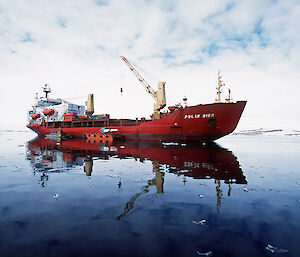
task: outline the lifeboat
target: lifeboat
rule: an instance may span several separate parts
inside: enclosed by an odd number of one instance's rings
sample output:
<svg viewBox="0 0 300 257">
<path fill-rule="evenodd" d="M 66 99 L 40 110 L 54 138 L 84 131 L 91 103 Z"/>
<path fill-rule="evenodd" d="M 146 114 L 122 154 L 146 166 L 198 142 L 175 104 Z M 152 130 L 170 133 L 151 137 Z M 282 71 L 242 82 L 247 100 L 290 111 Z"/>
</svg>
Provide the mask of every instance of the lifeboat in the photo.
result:
<svg viewBox="0 0 300 257">
<path fill-rule="evenodd" d="M 53 115 L 55 112 L 53 109 L 45 109 L 43 112 L 44 115 L 49 116 Z"/>
<path fill-rule="evenodd" d="M 34 121 L 35 120 L 39 118 L 40 118 L 40 114 L 36 113 L 35 113 L 31 115 L 31 117 Z"/>
</svg>

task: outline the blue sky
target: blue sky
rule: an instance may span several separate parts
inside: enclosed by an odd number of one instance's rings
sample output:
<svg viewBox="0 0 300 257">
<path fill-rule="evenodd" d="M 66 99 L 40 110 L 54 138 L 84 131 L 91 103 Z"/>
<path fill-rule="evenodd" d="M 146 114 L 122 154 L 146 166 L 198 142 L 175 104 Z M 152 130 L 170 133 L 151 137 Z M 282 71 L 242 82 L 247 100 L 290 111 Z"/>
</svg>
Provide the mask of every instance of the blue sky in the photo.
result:
<svg viewBox="0 0 300 257">
<path fill-rule="evenodd" d="M 132 59 L 161 80 L 166 80 L 167 104 L 172 105 L 180 101 L 186 95 L 190 105 L 214 102 L 218 69 L 222 72 L 225 83 L 231 88 L 234 100 L 249 100 L 238 128 L 289 128 L 296 129 L 300 127 L 299 102 L 300 35 L 298 27 L 300 23 L 300 2 L 289 0 L 284 1 L 256 0 L 233 1 L 193 0 L 167 1 L 100 0 L 50 1 L 28 0 L 1 0 L 0 5 L 0 56 L 1 116 L 6 118 L 8 108 L 12 114 L 0 124 L 0 128 L 21 127 L 26 123 L 26 112 L 32 102 L 35 92 L 40 92 L 42 84 L 48 83 L 52 88 L 54 97 L 69 98 L 83 96 L 75 101 L 84 104 L 87 93 L 95 93 L 96 113 L 109 113 L 114 117 L 147 117 L 152 112 L 153 100 L 145 91 L 118 56 L 123 55 Z M 146 76 L 154 89 L 157 81 Z M 120 97 L 120 87 L 125 91 Z"/>
</svg>

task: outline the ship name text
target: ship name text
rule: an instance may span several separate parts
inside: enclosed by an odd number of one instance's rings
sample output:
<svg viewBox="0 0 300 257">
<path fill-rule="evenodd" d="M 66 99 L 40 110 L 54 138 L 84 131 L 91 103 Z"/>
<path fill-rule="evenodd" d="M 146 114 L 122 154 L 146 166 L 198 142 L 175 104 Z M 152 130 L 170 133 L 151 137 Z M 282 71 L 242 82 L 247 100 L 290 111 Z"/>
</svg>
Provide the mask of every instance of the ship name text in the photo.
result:
<svg viewBox="0 0 300 257">
<path fill-rule="evenodd" d="M 193 114 L 185 115 L 184 118 L 185 119 L 205 118 L 212 118 L 214 117 L 214 113 L 205 113 L 203 114 Z"/>
</svg>

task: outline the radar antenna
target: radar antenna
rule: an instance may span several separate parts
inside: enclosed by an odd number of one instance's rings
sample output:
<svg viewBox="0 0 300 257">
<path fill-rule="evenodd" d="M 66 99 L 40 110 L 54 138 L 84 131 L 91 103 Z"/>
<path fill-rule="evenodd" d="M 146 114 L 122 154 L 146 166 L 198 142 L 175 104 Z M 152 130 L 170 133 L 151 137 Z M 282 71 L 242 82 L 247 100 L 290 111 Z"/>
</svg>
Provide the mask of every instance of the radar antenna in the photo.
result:
<svg viewBox="0 0 300 257">
<path fill-rule="evenodd" d="M 45 93 L 45 97 L 47 98 L 49 93 L 51 93 L 51 89 L 50 88 L 46 83 L 44 87 L 43 86 L 43 90 Z"/>
</svg>

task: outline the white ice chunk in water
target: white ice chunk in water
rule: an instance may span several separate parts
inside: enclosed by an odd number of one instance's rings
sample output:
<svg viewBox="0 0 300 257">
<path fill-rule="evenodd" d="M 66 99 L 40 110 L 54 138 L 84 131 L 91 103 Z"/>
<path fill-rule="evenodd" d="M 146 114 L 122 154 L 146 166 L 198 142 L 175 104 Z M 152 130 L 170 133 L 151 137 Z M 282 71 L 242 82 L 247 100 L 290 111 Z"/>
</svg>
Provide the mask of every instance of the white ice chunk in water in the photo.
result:
<svg viewBox="0 0 300 257">
<path fill-rule="evenodd" d="M 207 222 L 205 221 L 207 220 L 203 219 L 200 221 L 194 221 L 193 219 L 192 223 L 198 225 L 205 225 L 203 224 Z"/>
<path fill-rule="evenodd" d="M 284 249 L 274 246 L 273 246 L 269 244 L 266 246 L 266 250 L 267 250 L 273 253 L 286 253 L 289 251 L 285 249 Z"/>
<path fill-rule="evenodd" d="M 212 256 L 212 251 L 205 252 L 201 252 L 197 251 L 197 254 L 201 256 Z"/>
<path fill-rule="evenodd" d="M 60 195 L 57 193 L 53 196 L 54 199 L 58 199 Z"/>
</svg>

